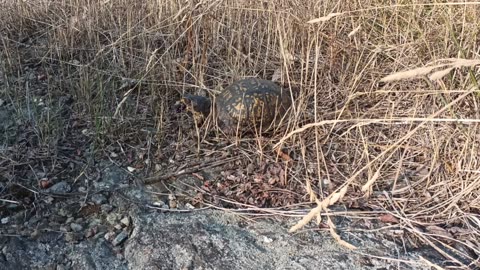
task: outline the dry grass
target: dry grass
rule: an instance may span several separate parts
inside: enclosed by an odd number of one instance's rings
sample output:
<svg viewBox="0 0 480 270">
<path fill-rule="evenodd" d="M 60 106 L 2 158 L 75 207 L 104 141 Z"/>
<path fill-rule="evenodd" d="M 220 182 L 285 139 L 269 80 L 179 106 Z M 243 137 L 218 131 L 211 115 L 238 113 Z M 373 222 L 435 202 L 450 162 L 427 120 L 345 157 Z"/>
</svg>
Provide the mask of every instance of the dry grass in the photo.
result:
<svg viewBox="0 0 480 270">
<path fill-rule="evenodd" d="M 354 2 L 281 0 L 277 1 L 94 1 L 80 0 L 32 1 L 2 1 L 0 12 L 1 40 L 0 65 L 5 81 L 0 97 L 13 103 L 19 118 L 29 119 L 35 132 L 37 147 L 51 146 L 66 136 L 65 123 L 60 111 L 42 110 L 36 98 L 41 95 L 51 107 L 59 103 L 65 94 L 74 97 L 73 114 L 97 139 L 94 144 L 105 147 L 105 138 L 134 137 L 137 131 L 131 123 L 149 125 L 156 130 L 157 146 L 160 151 L 166 141 L 179 139 L 184 135 L 172 134 L 172 105 L 183 91 L 213 95 L 219 86 L 245 76 L 279 77 L 282 83 L 299 91 L 284 134 L 278 134 L 269 143 L 284 147 L 298 155 L 298 166 L 289 167 L 290 181 L 296 180 L 305 185 L 306 197 L 318 205 L 293 229 L 297 230 L 341 199 L 350 205 L 366 200 L 371 208 L 385 210 L 399 220 L 399 226 L 416 236 L 419 241 L 435 247 L 458 266 L 476 259 L 472 254 L 461 254 L 464 260 L 460 261 L 461 245 L 476 253 L 478 266 L 480 230 L 480 90 L 478 85 L 480 46 L 480 3 L 425 3 L 384 5 L 385 1 Z M 41 65 L 41 88 L 8 78 L 29 75 L 32 68 Z M 274 156 L 257 140 L 254 149 L 244 153 Z"/>
</svg>

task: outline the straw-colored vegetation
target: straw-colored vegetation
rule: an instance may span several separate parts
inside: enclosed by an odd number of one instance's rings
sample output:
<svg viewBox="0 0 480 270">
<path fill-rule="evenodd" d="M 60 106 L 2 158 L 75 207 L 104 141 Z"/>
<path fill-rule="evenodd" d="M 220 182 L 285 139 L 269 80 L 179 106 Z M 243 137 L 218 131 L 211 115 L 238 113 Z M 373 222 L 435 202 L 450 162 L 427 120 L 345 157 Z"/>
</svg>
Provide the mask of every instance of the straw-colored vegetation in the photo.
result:
<svg viewBox="0 0 480 270">
<path fill-rule="evenodd" d="M 236 1 L 156 1 L 110 0 L 100 1 L 78 0 L 32 1 L 2 1 L 0 12 L 0 69 L 4 86 L 0 91 L 0 98 L 15 104 L 16 117 L 27 121 L 35 140 L 34 146 L 45 151 L 41 154 L 55 156 L 59 150 L 53 146 L 75 134 L 91 134 L 96 138 L 92 151 L 105 154 L 108 142 L 130 138 L 130 142 L 141 141 L 147 129 L 156 131 L 152 152 L 161 152 L 166 142 L 182 142 L 187 133 L 196 138 L 198 153 L 212 145 L 203 130 L 172 129 L 175 102 L 184 91 L 214 95 L 220 86 L 246 76 L 276 79 L 295 93 L 295 105 L 282 132 L 263 140 L 257 140 L 238 153 L 254 160 L 277 160 L 277 152 L 267 150 L 282 148 L 294 158 L 286 164 L 287 182 L 295 182 L 302 190 L 293 203 L 313 203 L 311 210 L 291 231 L 321 220 L 331 205 L 345 204 L 365 211 L 349 214 L 359 219 L 386 217 L 418 243 L 431 245 L 457 266 L 478 260 L 480 231 L 480 89 L 478 84 L 480 55 L 480 3 L 442 3 L 366 1 L 302 1 L 298 0 Z M 63 113 L 54 109 L 67 94 L 73 98 L 71 119 L 57 117 Z M 20 78 L 39 65 L 43 73 L 36 78 L 41 87 L 25 84 Z M 332 227 L 332 235 L 347 247 L 354 247 L 340 239 Z M 41 109 L 39 95 L 50 110 Z M 77 128 L 66 133 L 66 125 Z M 2 156 L 0 160 L 17 158 Z"/>
</svg>

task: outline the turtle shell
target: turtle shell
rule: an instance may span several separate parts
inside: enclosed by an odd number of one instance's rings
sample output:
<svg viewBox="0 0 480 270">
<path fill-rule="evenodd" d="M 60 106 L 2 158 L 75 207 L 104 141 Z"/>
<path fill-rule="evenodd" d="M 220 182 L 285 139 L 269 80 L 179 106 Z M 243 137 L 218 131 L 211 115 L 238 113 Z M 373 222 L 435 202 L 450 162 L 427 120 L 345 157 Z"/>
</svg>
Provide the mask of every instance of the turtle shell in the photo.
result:
<svg viewBox="0 0 480 270">
<path fill-rule="evenodd" d="M 235 82 L 224 89 L 218 97 L 217 95 L 215 103 L 217 118 L 221 128 L 230 131 L 237 130 L 241 132 L 254 127 L 267 131 L 281 120 L 284 116 L 291 104 L 291 100 L 289 92 L 275 83 L 271 81 L 255 78 L 246 78 Z"/>
</svg>

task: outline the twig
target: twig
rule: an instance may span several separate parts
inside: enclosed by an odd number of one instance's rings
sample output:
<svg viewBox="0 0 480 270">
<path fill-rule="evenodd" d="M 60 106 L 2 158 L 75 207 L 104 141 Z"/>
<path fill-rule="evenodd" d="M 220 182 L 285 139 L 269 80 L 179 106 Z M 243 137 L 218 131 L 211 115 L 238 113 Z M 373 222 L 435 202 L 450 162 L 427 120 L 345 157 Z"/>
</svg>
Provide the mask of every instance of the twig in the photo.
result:
<svg viewBox="0 0 480 270">
<path fill-rule="evenodd" d="M 177 177 L 182 175 L 189 174 L 201 171 L 201 170 L 220 166 L 229 162 L 240 159 L 237 157 L 219 161 L 211 163 L 195 165 L 194 167 L 179 170 L 173 173 L 167 174 L 161 174 L 150 177 L 143 180 L 140 180 L 140 183 L 144 185 L 149 185 L 164 181 L 168 179 L 173 177 Z"/>
</svg>

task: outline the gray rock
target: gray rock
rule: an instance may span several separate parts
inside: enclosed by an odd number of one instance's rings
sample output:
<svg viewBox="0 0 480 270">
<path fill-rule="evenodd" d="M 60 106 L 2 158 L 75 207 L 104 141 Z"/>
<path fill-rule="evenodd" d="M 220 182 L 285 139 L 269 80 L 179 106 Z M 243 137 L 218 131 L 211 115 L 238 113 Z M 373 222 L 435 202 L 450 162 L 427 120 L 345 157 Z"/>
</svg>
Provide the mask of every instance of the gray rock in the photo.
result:
<svg viewBox="0 0 480 270">
<path fill-rule="evenodd" d="M 92 195 L 91 200 L 94 203 L 98 205 L 101 205 L 106 203 L 107 202 L 107 198 L 102 194 L 98 194 L 100 193 Z"/>
<path fill-rule="evenodd" d="M 113 240 L 112 243 L 113 246 L 116 246 L 120 244 L 128 238 L 128 233 L 125 231 L 120 232 Z"/>
<path fill-rule="evenodd" d="M 71 223 L 70 226 L 72 230 L 72 231 L 77 232 L 79 232 L 83 230 L 83 226 L 77 223 Z"/>
<path fill-rule="evenodd" d="M 288 233 L 288 228 L 293 225 L 296 220 L 291 220 L 287 226 L 272 222 L 259 220 L 249 225 L 249 229 L 241 228 L 242 220 L 234 215 L 223 212 L 206 211 L 201 213 L 168 213 L 162 214 L 156 213 L 132 217 L 134 228 L 129 241 L 125 247 L 125 258 L 129 263 L 129 267 L 135 269 L 273 269 L 376 269 L 363 264 L 359 254 L 348 250 L 339 245 L 328 232 L 322 233 L 310 231 L 304 232 L 297 235 Z M 391 252 L 375 242 L 358 243 L 359 251 L 368 254 L 378 254 L 378 250 Z M 424 269 L 420 266 L 408 265 L 400 263 L 403 269 Z M 379 261 L 380 265 L 387 266 L 389 262 Z M 402 254 L 394 254 L 395 258 L 402 259 Z M 157 262 L 162 262 L 160 268 Z M 265 241 L 266 236 L 270 241 Z"/>
<path fill-rule="evenodd" d="M 49 192 L 54 193 L 58 193 L 62 194 L 71 192 L 72 188 L 71 187 L 67 182 L 63 181 L 62 181 L 55 184 L 46 190 Z"/>
<path fill-rule="evenodd" d="M 113 206 L 109 204 L 102 204 L 101 207 L 101 211 L 104 213 L 109 213 L 113 210 Z"/>
<path fill-rule="evenodd" d="M 120 221 L 123 225 L 128 226 L 126 227 L 130 226 L 130 221 L 129 217 L 126 217 L 121 220 Z"/>
<path fill-rule="evenodd" d="M 119 215 L 121 214 L 115 213 L 111 213 L 107 215 L 106 219 L 109 224 L 114 225 L 118 222 L 121 216 Z"/>
<path fill-rule="evenodd" d="M 127 172 L 123 169 L 115 165 L 111 165 L 107 167 L 106 167 L 103 172 L 103 176 L 101 180 L 97 182 L 94 182 L 94 186 L 96 190 L 110 189 L 114 187 L 117 187 L 123 184 L 128 184 L 128 180 L 129 176 Z"/>
<path fill-rule="evenodd" d="M 145 213 L 132 211 L 128 213 L 131 219 L 130 226 L 133 230 L 130 236 L 126 229 L 118 234 L 111 232 L 111 237 L 92 237 L 85 240 L 84 235 L 71 232 L 66 235 L 56 232 L 49 232 L 47 237 L 38 234 L 37 239 L 28 240 L 23 237 L 0 237 L 2 241 L 2 258 L 0 258 L 0 269 L 48 269 L 52 266 L 62 265 L 69 269 L 111 269 L 115 270 L 134 269 L 253 269 L 356 269 L 364 270 L 371 269 L 425 269 L 429 267 L 420 264 L 417 253 L 406 253 L 402 247 L 361 232 L 350 232 L 342 235 L 343 239 L 358 246 L 358 251 L 349 251 L 338 244 L 328 232 L 308 230 L 294 234 L 288 233 L 288 228 L 299 220 L 289 220 L 287 224 L 264 220 L 258 220 L 248 224 L 240 217 L 221 211 L 208 211 L 188 213 L 163 213 L 157 212 Z M 361 255 L 372 254 L 386 258 L 394 258 L 394 262 Z M 431 262 L 439 263 L 438 257 L 426 256 Z M 120 254 L 124 243 L 124 255 Z M 75 243 L 67 243 L 64 238 Z"/>
</svg>

